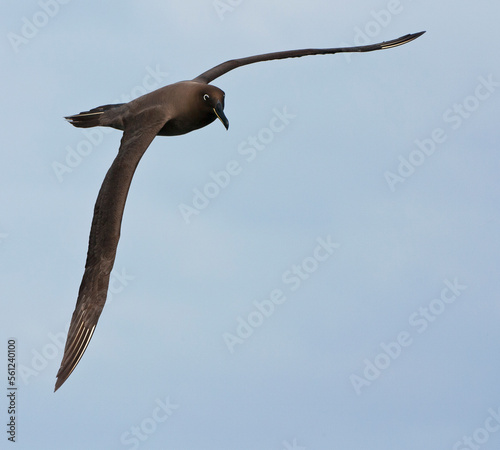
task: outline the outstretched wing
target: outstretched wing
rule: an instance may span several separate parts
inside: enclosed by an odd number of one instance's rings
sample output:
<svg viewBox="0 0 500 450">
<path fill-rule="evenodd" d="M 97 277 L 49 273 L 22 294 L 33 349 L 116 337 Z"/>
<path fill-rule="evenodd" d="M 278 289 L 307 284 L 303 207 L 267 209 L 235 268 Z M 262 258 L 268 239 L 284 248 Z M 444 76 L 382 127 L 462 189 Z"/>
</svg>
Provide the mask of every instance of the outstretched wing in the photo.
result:
<svg viewBox="0 0 500 450">
<path fill-rule="evenodd" d="M 258 62 L 282 59 L 312 55 L 317 55 L 332 54 L 344 52 L 367 52 L 395 47 L 405 44 L 421 36 L 425 31 L 406 35 L 394 40 L 362 46 L 334 48 L 326 49 L 307 49 L 284 51 L 264 54 L 243 58 L 230 60 L 220 64 L 205 72 L 192 80 L 203 83 L 208 83 L 230 71 L 238 67 Z"/>
<path fill-rule="evenodd" d="M 70 375 L 80 360 L 88 345 L 93 334 L 106 300 L 110 275 L 114 262 L 120 234 L 121 223 L 126 200 L 133 175 L 142 156 L 167 119 L 162 111 L 151 108 L 134 117 L 133 121 L 126 123 L 118 154 L 107 173 L 100 190 L 95 206 L 91 229 L 85 270 L 80 287 L 75 310 L 72 317 L 61 365 L 57 375 L 55 391 L 61 386 Z"/>
</svg>

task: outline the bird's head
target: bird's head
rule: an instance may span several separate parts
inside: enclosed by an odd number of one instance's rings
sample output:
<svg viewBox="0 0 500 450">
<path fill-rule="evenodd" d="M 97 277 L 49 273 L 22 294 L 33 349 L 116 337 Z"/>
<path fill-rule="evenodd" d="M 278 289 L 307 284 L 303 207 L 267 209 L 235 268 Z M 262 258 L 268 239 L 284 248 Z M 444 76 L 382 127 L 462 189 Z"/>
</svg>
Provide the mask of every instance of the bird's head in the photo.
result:
<svg viewBox="0 0 500 450">
<path fill-rule="evenodd" d="M 225 93 L 220 89 L 214 86 L 210 85 L 205 85 L 201 92 L 201 97 L 202 107 L 208 111 L 222 122 L 225 128 L 228 129 L 230 123 L 224 113 L 224 103 Z"/>
</svg>

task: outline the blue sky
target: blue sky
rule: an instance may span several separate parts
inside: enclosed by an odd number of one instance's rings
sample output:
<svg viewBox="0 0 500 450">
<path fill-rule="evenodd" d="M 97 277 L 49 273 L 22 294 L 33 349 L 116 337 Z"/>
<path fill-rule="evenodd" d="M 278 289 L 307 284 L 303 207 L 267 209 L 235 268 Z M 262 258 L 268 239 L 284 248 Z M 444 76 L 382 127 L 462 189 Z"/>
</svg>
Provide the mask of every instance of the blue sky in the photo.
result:
<svg viewBox="0 0 500 450">
<path fill-rule="evenodd" d="M 498 449 L 500 439 L 499 224 L 499 194 L 500 33 L 497 22 L 500 5 L 402 0 L 281 2 L 220 0 L 117 2 L 43 0 L 5 4 L 2 16 L 2 138 L 0 242 L 2 365 L 7 367 L 7 341 L 14 337 L 17 350 L 17 449 L 332 449 Z M 192 78 L 224 60 L 277 50 L 350 45 L 387 40 L 424 29 L 428 33 L 404 47 L 367 54 L 321 56 L 262 63 L 234 70 L 213 82 L 226 92 L 227 132 L 219 122 L 185 136 L 155 139 L 139 165 L 130 190 L 108 300 L 91 343 L 76 370 L 57 393 L 52 393 L 84 266 L 93 207 L 102 180 L 117 151 L 121 132 L 99 128 L 83 131 L 70 126 L 62 117 L 105 104 L 124 101 L 170 83 Z M 3 420 L 9 420 L 4 396 Z"/>
</svg>

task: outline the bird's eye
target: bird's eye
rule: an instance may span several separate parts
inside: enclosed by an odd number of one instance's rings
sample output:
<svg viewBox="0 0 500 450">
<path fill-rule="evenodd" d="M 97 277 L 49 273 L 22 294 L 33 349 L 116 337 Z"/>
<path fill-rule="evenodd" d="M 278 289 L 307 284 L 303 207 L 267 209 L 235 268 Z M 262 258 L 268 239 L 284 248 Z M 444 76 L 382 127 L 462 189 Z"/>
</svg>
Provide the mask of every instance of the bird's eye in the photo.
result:
<svg viewBox="0 0 500 450">
<path fill-rule="evenodd" d="M 209 98 L 209 95 L 208 94 L 204 94 L 203 98 L 206 102 Z"/>
</svg>

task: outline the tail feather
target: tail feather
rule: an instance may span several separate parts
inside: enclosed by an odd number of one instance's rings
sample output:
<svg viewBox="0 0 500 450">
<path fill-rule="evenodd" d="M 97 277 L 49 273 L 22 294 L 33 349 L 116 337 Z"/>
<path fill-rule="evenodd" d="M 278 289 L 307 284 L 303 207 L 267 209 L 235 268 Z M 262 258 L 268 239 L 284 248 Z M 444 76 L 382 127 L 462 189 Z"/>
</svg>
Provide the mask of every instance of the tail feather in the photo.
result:
<svg viewBox="0 0 500 450">
<path fill-rule="evenodd" d="M 103 125 L 100 121 L 103 114 L 107 111 L 121 106 L 124 104 L 111 104 L 94 108 L 88 111 L 81 112 L 77 114 L 65 117 L 70 123 L 76 127 L 80 127 L 85 128 L 98 126 Z"/>
</svg>

